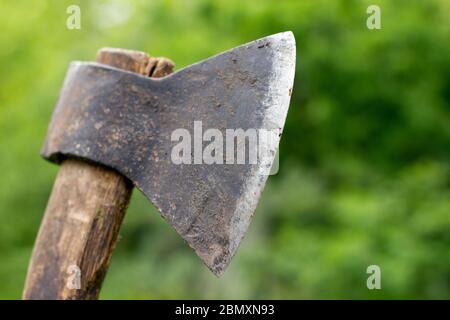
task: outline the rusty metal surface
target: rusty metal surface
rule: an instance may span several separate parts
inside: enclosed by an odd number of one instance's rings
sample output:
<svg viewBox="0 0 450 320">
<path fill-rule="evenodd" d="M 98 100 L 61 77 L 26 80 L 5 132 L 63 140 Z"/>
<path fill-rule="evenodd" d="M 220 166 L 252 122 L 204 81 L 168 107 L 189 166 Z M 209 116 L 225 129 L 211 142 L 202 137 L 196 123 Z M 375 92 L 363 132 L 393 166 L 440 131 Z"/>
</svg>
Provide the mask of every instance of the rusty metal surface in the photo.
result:
<svg viewBox="0 0 450 320">
<path fill-rule="evenodd" d="M 161 79 L 152 79 L 96 63 L 73 62 L 69 69 L 42 150 L 43 157 L 57 163 L 68 157 L 77 157 L 113 168 L 131 180 L 152 202 L 164 217 L 187 242 L 211 270 L 217 275 L 221 274 L 229 263 L 246 231 L 267 178 L 267 174 L 261 174 L 261 164 L 174 164 L 171 159 L 172 147 L 179 142 L 170 141 L 173 130 L 184 128 L 192 133 L 193 121 L 202 121 L 203 131 L 210 128 L 218 129 L 225 134 L 225 129 L 263 129 L 278 130 L 277 140 L 271 147 L 272 160 L 284 124 L 293 83 L 295 64 L 295 44 L 293 36 L 289 31 L 257 40 L 190 66 Z"/>
</svg>

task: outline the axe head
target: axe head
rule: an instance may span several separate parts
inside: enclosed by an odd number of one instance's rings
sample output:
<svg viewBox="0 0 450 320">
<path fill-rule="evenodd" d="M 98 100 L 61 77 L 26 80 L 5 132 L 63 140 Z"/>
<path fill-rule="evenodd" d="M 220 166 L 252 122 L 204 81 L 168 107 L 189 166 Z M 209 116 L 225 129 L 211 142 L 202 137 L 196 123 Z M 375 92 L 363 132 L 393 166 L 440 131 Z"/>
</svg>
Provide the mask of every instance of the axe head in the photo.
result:
<svg viewBox="0 0 450 320">
<path fill-rule="evenodd" d="M 152 79 L 100 64 L 75 62 L 71 64 L 56 108 L 42 152 L 44 158 L 57 162 L 68 156 L 83 158 L 115 169 L 130 179 L 154 204 L 163 216 L 187 242 L 215 275 L 222 274 L 236 251 L 249 225 L 272 164 L 286 118 L 295 72 L 295 41 L 292 32 L 284 32 L 263 38 L 235 48 L 190 66 L 161 79 Z"/>
</svg>

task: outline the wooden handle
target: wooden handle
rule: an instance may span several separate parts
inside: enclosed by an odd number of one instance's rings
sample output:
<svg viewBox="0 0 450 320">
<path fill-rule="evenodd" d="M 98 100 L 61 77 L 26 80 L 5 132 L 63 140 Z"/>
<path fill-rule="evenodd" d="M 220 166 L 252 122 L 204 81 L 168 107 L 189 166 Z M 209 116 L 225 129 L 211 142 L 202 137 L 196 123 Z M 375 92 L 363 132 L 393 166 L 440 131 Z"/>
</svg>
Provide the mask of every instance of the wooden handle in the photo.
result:
<svg viewBox="0 0 450 320">
<path fill-rule="evenodd" d="M 61 164 L 40 228 L 35 244 L 29 267 L 22 299 L 98 299 L 102 283 L 109 265 L 120 227 L 128 205 L 133 188 L 130 181 L 111 169 L 74 159 L 67 159 Z M 100 50 L 97 55 L 97 62 L 145 75 L 153 77 L 162 77 L 172 72 L 173 62 L 163 58 L 152 58 L 143 52 L 106 48 Z"/>
</svg>

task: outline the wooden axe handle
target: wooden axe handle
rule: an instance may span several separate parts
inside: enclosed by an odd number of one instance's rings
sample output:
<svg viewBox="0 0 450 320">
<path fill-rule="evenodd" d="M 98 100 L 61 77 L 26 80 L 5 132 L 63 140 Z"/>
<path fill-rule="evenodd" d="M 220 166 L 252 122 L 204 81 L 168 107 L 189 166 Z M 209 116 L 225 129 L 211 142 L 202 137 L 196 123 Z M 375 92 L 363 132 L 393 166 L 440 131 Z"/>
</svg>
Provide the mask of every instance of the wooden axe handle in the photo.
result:
<svg viewBox="0 0 450 320">
<path fill-rule="evenodd" d="M 130 181 L 113 170 L 77 159 L 67 159 L 62 163 L 55 181 L 33 250 L 22 299 L 98 299 L 102 283 L 109 265 L 120 227 L 128 205 L 133 187 Z M 144 52 L 105 48 L 98 52 L 96 61 L 129 71 L 153 77 L 162 77 L 172 72 L 173 62 L 163 58 L 151 58 Z"/>
</svg>

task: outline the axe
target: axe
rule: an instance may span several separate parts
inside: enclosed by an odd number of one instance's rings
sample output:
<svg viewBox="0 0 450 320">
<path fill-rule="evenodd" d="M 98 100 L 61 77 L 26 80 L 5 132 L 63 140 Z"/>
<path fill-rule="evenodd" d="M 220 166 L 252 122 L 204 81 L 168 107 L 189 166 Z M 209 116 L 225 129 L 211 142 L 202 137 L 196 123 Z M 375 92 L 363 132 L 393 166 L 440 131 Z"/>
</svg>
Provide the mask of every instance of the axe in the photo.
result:
<svg viewBox="0 0 450 320">
<path fill-rule="evenodd" d="M 290 31 L 266 37 L 237 47 L 172 73 L 173 63 L 166 58 L 153 58 L 142 52 L 113 49 L 100 49 L 95 62 L 71 62 L 55 108 L 41 152 L 42 157 L 60 166 L 32 254 L 23 295 L 23 299 L 97 299 L 106 273 L 133 187 L 139 188 L 214 274 L 221 275 L 234 255 L 249 225 L 275 156 L 287 113 L 295 74 L 295 39 Z"/>
</svg>

